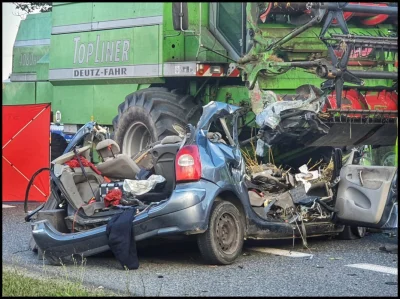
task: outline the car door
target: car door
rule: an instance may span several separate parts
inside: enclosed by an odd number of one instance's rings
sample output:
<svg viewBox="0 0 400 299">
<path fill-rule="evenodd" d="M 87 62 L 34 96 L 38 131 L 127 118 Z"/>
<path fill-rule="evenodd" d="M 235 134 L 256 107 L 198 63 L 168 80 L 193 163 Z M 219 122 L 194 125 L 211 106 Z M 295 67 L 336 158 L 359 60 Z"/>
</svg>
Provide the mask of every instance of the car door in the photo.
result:
<svg viewBox="0 0 400 299">
<path fill-rule="evenodd" d="M 338 212 L 336 214 L 336 219 L 339 223 L 344 224 L 367 227 L 389 229 L 397 228 L 398 222 L 397 183 L 397 167 L 393 166 L 368 166 L 352 164 L 355 151 L 350 156 L 347 163 L 341 168 L 340 175 L 340 180 L 337 194 L 335 207 Z"/>
</svg>

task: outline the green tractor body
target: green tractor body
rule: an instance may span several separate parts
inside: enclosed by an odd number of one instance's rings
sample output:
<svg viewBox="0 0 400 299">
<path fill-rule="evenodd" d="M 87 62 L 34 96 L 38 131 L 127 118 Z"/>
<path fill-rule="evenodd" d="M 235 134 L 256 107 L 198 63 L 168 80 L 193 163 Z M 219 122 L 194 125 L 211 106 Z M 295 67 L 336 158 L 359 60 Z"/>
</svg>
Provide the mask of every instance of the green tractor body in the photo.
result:
<svg viewBox="0 0 400 299">
<path fill-rule="evenodd" d="M 62 124 L 66 133 L 74 133 L 86 122 L 93 120 L 104 126 L 116 127 L 115 115 L 123 113 L 123 107 L 119 106 L 130 93 L 151 88 L 164 88 L 193 97 L 193 102 L 200 106 L 213 100 L 243 106 L 248 113 L 242 117 L 243 139 L 250 138 L 256 115 L 266 107 L 266 102 L 257 103 L 257 97 L 263 98 L 266 91 L 273 91 L 278 101 L 292 101 L 304 96 L 304 86 L 314 86 L 326 93 L 324 108 L 318 112 L 323 123 L 331 127 L 330 133 L 308 144 L 312 146 L 339 146 L 365 144 L 394 145 L 396 140 L 397 92 L 397 6 L 379 4 L 378 13 L 372 14 L 368 3 L 354 8 L 332 8 L 326 3 L 278 3 L 274 2 L 256 3 L 151 3 L 98 3 L 60 2 L 53 4 L 52 12 L 29 15 L 22 21 L 14 44 L 12 73 L 9 82 L 3 83 L 3 105 L 51 103 L 54 125 Z M 382 138 L 371 138 L 373 130 L 386 131 Z M 337 19 L 339 14 L 343 14 L 345 27 Z M 337 55 L 339 63 L 335 63 L 332 53 Z M 347 54 L 347 62 L 339 65 Z M 357 11 L 363 5 L 366 12 Z M 158 101 L 153 100 L 152 104 L 155 108 Z M 336 93 L 342 94 L 337 102 Z M 329 24 L 330 13 L 333 19 Z M 189 116 L 198 114 L 192 111 Z"/>
</svg>

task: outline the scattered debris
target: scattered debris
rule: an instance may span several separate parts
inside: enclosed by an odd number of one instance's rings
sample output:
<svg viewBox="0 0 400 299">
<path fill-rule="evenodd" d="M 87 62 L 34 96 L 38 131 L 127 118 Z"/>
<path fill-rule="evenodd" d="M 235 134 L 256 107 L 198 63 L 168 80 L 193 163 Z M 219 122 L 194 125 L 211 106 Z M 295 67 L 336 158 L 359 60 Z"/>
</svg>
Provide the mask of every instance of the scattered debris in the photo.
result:
<svg viewBox="0 0 400 299">
<path fill-rule="evenodd" d="M 127 192 L 137 196 L 137 195 L 141 195 L 146 193 L 157 188 L 161 188 L 165 185 L 166 181 L 166 180 L 163 176 L 159 175 L 152 175 L 146 180 L 133 180 L 125 179 L 123 185 L 123 189 Z"/>
<path fill-rule="evenodd" d="M 296 99 L 291 101 L 273 100 L 262 100 L 263 96 L 269 99 L 273 99 L 272 95 L 264 95 L 266 91 L 255 92 L 251 90 L 250 94 L 253 111 L 256 115 L 256 122 L 260 128 L 259 135 L 256 136 L 269 146 L 278 143 L 303 140 L 304 144 L 312 142 L 329 133 L 329 126 L 323 123 L 319 117 L 317 116 L 326 101 L 326 96 L 321 90 L 311 85 L 307 84 L 296 89 L 296 94 L 300 95 Z M 261 105 L 265 106 L 263 110 L 259 113 Z M 274 98 L 277 99 L 277 94 Z"/>
<path fill-rule="evenodd" d="M 385 284 L 390 285 L 398 285 L 398 282 L 385 282 Z"/>
<path fill-rule="evenodd" d="M 342 260 L 342 258 L 331 257 L 331 258 L 328 259 L 330 260 Z"/>
<path fill-rule="evenodd" d="M 159 278 L 163 278 L 165 276 L 161 275 L 156 276 Z"/>
<path fill-rule="evenodd" d="M 241 265 L 239 265 L 237 266 L 241 269 L 245 268 Z"/>
<path fill-rule="evenodd" d="M 390 238 L 396 237 L 396 233 L 392 232 L 385 232 L 385 236 L 386 235 Z"/>
<path fill-rule="evenodd" d="M 379 247 L 379 250 L 385 252 L 387 252 L 393 254 L 397 254 L 398 252 L 398 245 L 396 244 L 392 244 L 394 245 L 386 245 Z"/>
<path fill-rule="evenodd" d="M 301 173 L 296 174 L 295 177 L 296 181 L 304 183 L 303 184 L 306 192 L 310 189 L 311 185 L 310 181 L 311 181 L 315 180 L 319 178 L 319 171 L 317 170 L 313 171 L 309 171 L 307 165 L 303 165 L 299 168 L 300 172 Z"/>
</svg>

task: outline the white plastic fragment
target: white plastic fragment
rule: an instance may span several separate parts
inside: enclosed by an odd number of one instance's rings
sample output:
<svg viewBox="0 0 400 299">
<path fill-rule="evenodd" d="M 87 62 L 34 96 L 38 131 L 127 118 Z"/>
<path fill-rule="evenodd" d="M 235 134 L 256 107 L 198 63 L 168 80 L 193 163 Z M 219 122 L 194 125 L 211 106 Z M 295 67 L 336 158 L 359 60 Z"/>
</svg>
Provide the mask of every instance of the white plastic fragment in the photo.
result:
<svg viewBox="0 0 400 299">
<path fill-rule="evenodd" d="M 133 180 L 125 179 L 123 184 L 123 188 L 125 192 L 129 192 L 133 195 L 141 195 L 146 193 L 153 189 L 154 187 L 157 183 L 161 183 L 165 181 L 164 177 L 160 175 L 152 175 L 146 180 Z"/>
<path fill-rule="evenodd" d="M 265 144 L 263 140 L 259 139 L 257 141 L 256 151 L 256 155 L 262 157 L 264 156 L 264 149 L 266 144 Z"/>
<path fill-rule="evenodd" d="M 300 173 L 296 174 L 295 173 L 295 177 L 296 181 L 301 182 L 302 182 L 305 188 L 306 193 L 307 192 L 311 186 L 311 184 L 309 181 L 313 180 L 318 179 L 320 175 L 318 170 L 313 171 L 309 171 L 307 165 L 305 164 L 300 167 L 299 166 Z"/>
</svg>

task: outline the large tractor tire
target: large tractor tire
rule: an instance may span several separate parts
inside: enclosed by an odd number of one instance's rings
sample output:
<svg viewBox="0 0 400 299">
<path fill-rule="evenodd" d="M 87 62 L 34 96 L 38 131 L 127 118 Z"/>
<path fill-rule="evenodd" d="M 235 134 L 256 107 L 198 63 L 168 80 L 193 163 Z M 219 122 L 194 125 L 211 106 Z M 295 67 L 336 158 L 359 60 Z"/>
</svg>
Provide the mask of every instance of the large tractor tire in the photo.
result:
<svg viewBox="0 0 400 299">
<path fill-rule="evenodd" d="M 51 161 L 61 156 L 64 152 L 68 144 L 64 137 L 56 133 L 51 133 Z"/>
<path fill-rule="evenodd" d="M 183 128 L 189 123 L 196 124 L 201 115 L 202 108 L 200 104 L 196 103 L 193 97 L 189 95 L 182 95 L 164 88 L 153 87 L 137 91 L 130 94 L 126 97 L 124 102 L 119 105 L 118 110 L 118 115 L 113 119 L 114 133 L 114 140 L 119 144 L 122 153 L 129 155 L 131 157 L 142 150 L 149 144 L 160 140 L 169 135 L 178 135 L 178 132 L 172 127 L 177 124 Z"/>
</svg>

